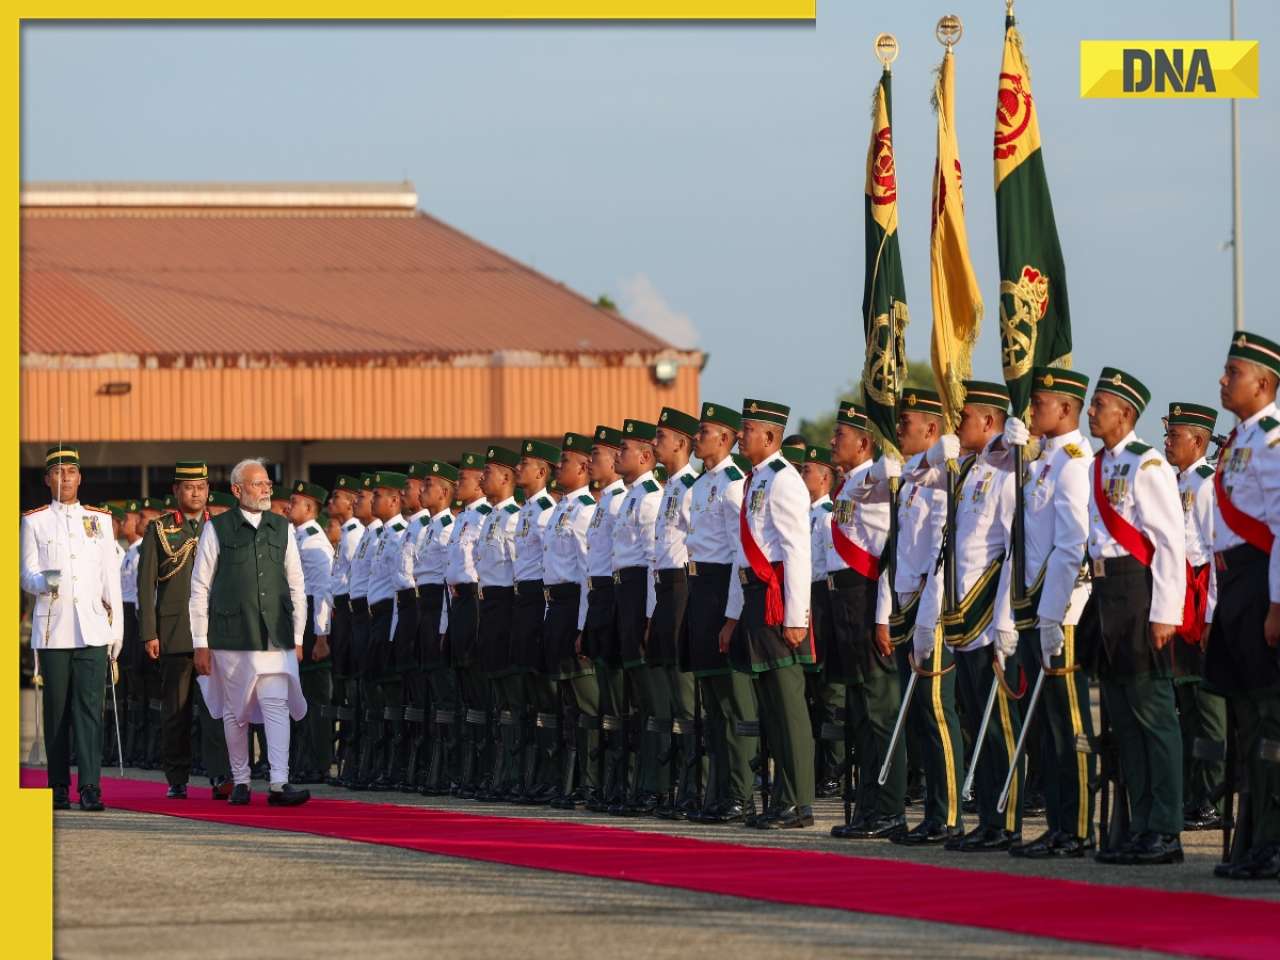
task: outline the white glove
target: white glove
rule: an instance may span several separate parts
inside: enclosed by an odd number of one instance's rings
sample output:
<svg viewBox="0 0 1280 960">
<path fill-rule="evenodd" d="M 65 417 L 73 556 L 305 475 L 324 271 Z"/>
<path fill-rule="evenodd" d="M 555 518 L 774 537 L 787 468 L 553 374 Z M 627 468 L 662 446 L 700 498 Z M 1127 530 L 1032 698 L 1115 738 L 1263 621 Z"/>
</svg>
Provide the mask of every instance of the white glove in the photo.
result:
<svg viewBox="0 0 1280 960">
<path fill-rule="evenodd" d="M 1041 620 L 1039 631 L 1041 649 L 1046 662 L 1053 657 L 1061 654 L 1065 641 L 1065 636 L 1062 624 L 1056 622 Z"/>
<path fill-rule="evenodd" d="M 1003 671 L 1007 659 L 1015 655 L 1017 650 L 1019 636 L 1016 631 L 999 630 L 996 634 L 994 645 L 996 660 Z"/>
<path fill-rule="evenodd" d="M 1025 424 L 1018 417 L 1010 417 L 1006 421 L 1003 437 L 1005 444 L 1010 447 L 1026 445 L 1030 438 L 1030 434 Z"/>
<path fill-rule="evenodd" d="M 872 465 L 868 472 L 869 479 L 874 482 L 887 481 L 901 476 L 902 466 L 900 461 L 888 455 L 883 455 L 876 461 Z"/>
<path fill-rule="evenodd" d="M 948 461 L 956 461 L 960 454 L 960 443 L 957 436 L 953 434 L 943 434 L 936 443 L 929 448 L 926 454 L 926 463 L 932 467 L 939 467 Z"/>
<path fill-rule="evenodd" d="M 935 646 L 935 628 L 921 624 L 917 624 L 914 629 L 913 636 L 913 650 L 916 663 L 921 665 L 932 653 Z"/>
<path fill-rule="evenodd" d="M 118 660 L 120 654 L 123 646 L 123 639 L 113 639 L 108 646 L 108 655 L 110 660 Z"/>
</svg>

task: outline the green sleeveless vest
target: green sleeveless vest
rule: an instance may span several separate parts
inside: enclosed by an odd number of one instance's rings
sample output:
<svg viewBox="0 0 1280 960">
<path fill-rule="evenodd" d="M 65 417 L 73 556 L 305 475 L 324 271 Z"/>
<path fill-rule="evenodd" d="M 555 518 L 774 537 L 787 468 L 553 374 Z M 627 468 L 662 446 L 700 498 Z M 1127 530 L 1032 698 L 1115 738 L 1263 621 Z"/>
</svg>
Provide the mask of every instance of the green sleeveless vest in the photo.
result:
<svg viewBox="0 0 1280 960">
<path fill-rule="evenodd" d="M 293 535 L 288 520 L 265 510 L 256 529 L 245 520 L 240 510 L 232 509 L 208 521 L 218 538 L 220 552 L 210 591 L 210 609 L 208 643 L 211 649 L 251 651 L 273 649 L 293 650 L 292 605 L 284 565 L 288 537 Z"/>
</svg>

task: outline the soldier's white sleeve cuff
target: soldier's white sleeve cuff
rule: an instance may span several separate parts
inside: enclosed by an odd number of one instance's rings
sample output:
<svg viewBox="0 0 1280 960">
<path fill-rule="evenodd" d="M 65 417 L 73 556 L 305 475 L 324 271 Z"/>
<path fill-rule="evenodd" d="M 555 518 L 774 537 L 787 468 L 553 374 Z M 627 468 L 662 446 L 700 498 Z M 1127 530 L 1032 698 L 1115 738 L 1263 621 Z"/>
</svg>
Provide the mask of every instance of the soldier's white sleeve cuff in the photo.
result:
<svg viewBox="0 0 1280 960">
<path fill-rule="evenodd" d="M 204 649 L 208 647 L 207 636 L 197 636 L 193 634 L 192 639 L 192 645 L 194 649 Z"/>
</svg>

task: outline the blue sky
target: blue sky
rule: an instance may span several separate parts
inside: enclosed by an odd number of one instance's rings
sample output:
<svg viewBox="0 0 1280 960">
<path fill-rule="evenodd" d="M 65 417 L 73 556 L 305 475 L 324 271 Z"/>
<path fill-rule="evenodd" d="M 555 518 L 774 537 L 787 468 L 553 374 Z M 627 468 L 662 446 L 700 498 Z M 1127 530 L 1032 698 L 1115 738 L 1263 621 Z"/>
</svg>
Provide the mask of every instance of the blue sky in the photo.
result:
<svg viewBox="0 0 1280 960">
<path fill-rule="evenodd" d="M 935 129 L 928 96 L 942 50 L 932 35 L 936 18 L 949 10 L 962 16 L 966 34 L 957 48 L 958 123 L 972 253 L 988 304 L 974 374 L 998 380 L 998 309 L 991 143 L 1004 11 L 998 2 L 864 4 L 826 0 L 816 25 L 436 25 L 432 24 L 26 25 L 22 45 L 23 177 L 38 180 L 413 180 L 424 209 L 591 296 L 608 292 L 637 318 L 709 351 L 703 394 L 722 403 L 760 394 L 791 403 L 797 415 L 823 414 L 861 368 L 862 188 L 871 92 L 879 74 L 871 39 L 883 29 L 897 34 L 903 52 L 894 67 L 895 133 L 912 356 L 928 357 L 928 212 Z M 1137 37 L 1226 38 L 1227 2 L 1028 2 L 1018 11 L 1039 108 L 1044 150 L 1068 271 L 1078 367 L 1093 375 L 1106 363 L 1129 369 L 1153 388 L 1153 411 L 1173 399 L 1216 403 L 1215 381 L 1231 326 L 1229 121 L 1227 101 L 1083 101 L 1078 98 L 1078 41 Z M 1280 3 L 1240 0 L 1239 36 L 1261 41 L 1262 97 L 1242 103 L 1246 328 L 1280 337 L 1270 277 L 1280 259 L 1280 194 L 1272 180 L 1280 164 L 1280 110 L 1270 88 L 1270 52 L 1280 48 Z M 1143 420 L 1148 439 L 1159 439 L 1154 412 Z"/>
</svg>

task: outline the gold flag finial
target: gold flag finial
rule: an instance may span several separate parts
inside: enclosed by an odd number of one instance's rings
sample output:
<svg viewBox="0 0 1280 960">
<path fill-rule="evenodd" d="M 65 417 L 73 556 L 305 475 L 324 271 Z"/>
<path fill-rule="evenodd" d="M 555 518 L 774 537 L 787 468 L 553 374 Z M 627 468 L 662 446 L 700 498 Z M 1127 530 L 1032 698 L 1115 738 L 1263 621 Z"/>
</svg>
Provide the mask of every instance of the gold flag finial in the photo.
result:
<svg viewBox="0 0 1280 960">
<path fill-rule="evenodd" d="M 960 18 L 954 14 L 948 14 L 938 20 L 935 30 L 935 35 L 939 43 L 943 45 L 949 51 L 962 38 L 963 28 Z"/>
<path fill-rule="evenodd" d="M 874 42 L 875 55 L 886 71 L 890 70 L 890 65 L 897 59 L 899 51 L 898 43 L 894 35 L 887 33 L 882 33 L 877 35 Z"/>
</svg>

